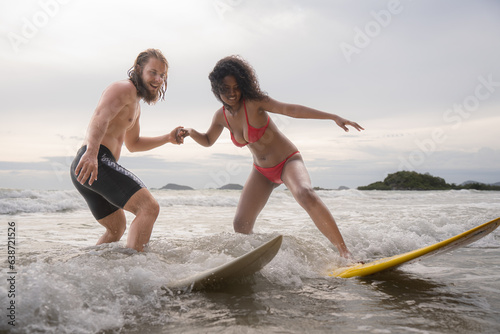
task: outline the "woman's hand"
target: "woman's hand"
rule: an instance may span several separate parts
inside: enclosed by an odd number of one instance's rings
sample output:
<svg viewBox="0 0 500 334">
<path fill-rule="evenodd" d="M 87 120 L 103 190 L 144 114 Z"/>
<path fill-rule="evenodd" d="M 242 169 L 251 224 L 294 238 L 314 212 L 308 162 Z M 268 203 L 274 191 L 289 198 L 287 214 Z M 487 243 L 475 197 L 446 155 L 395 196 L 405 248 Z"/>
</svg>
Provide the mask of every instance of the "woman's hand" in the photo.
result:
<svg viewBox="0 0 500 334">
<path fill-rule="evenodd" d="M 359 123 L 353 122 L 338 116 L 335 120 L 336 124 L 347 132 L 350 130 L 347 127 L 347 125 L 351 126 L 359 131 L 363 130 L 365 129 L 358 124 Z"/>
</svg>

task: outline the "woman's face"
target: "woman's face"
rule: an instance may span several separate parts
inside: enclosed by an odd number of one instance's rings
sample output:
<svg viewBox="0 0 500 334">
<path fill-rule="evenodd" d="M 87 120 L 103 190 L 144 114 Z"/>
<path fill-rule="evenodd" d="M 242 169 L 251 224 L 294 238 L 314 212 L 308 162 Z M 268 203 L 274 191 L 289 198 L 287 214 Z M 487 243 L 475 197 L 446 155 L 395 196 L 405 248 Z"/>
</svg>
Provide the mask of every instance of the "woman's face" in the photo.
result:
<svg viewBox="0 0 500 334">
<path fill-rule="evenodd" d="M 236 80 L 234 76 L 228 74 L 222 81 L 222 90 L 220 96 L 222 101 L 228 105 L 232 107 L 238 104 L 241 98 L 241 91 Z"/>
</svg>

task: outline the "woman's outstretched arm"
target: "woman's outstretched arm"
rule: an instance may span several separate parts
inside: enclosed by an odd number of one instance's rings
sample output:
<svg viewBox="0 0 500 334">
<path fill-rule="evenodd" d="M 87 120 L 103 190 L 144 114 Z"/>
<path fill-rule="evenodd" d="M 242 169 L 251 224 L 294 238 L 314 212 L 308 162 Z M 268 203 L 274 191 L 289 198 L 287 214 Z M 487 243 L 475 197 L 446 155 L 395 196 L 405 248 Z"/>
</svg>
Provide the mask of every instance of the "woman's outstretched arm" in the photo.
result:
<svg viewBox="0 0 500 334">
<path fill-rule="evenodd" d="M 260 106 L 265 110 L 273 113 L 280 114 L 291 117 L 295 118 L 314 119 L 323 119 L 332 120 L 336 122 L 338 126 L 345 130 L 346 132 L 350 130 L 346 127 L 348 125 L 360 131 L 365 129 L 355 122 L 345 119 L 335 114 L 324 112 L 319 110 L 296 104 L 291 104 L 280 102 L 271 98 L 269 98 L 264 101 L 260 102 Z"/>
</svg>

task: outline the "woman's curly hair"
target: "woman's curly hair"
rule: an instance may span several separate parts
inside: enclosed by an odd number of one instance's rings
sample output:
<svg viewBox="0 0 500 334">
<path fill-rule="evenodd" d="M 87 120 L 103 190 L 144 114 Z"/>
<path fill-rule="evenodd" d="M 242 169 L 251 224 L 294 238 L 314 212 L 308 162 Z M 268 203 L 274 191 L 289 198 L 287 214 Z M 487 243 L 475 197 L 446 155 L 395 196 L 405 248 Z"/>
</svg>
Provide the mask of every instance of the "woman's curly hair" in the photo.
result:
<svg viewBox="0 0 500 334">
<path fill-rule="evenodd" d="M 218 61 L 211 73 L 209 75 L 209 79 L 211 83 L 212 91 L 217 99 L 228 109 L 231 108 L 223 102 L 220 96 L 224 93 L 223 80 L 226 76 L 231 75 L 235 77 L 239 88 L 241 90 L 242 98 L 250 100 L 263 100 L 268 98 L 268 96 L 265 92 L 261 91 L 255 72 L 252 66 L 241 57 L 233 55 L 224 58 Z"/>
</svg>

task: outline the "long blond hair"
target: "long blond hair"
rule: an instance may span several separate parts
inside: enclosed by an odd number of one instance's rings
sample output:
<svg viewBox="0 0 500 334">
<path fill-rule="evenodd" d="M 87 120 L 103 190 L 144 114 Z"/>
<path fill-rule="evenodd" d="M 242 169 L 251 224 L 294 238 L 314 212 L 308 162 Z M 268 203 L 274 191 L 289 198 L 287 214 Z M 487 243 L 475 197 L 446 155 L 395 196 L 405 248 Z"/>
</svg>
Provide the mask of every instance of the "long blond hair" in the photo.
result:
<svg viewBox="0 0 500 334">
<path fill-rule="evenodd" d="M 151 48 L 140 53 L 136 59 L 133 66 L 127 72 L 130 79 L 138 91 L 138 95 L 142 98 L 148 103 L 152 102 L 147 100 L 148 94 L 147 90 L 143 86 L 141 77 L 142 71 L 147 63 L 152 56 L 163 62 L 166 66 L 168 71 L 169 65 L 167 60 L 160 50 Z M 163 84 L 153 102 L 155 102 L 160 99 L 164 101 L 167 84 L 167 78 L 165 77 Z"/>
</svg>

